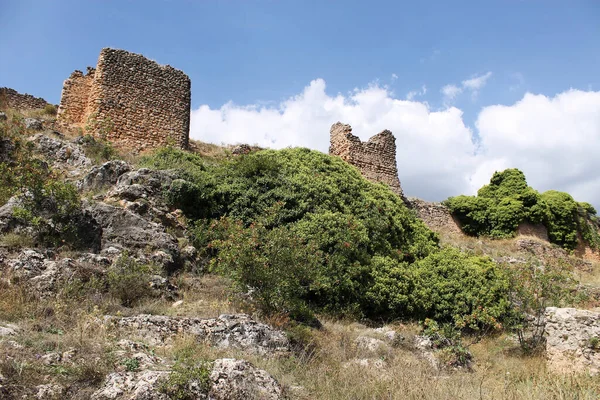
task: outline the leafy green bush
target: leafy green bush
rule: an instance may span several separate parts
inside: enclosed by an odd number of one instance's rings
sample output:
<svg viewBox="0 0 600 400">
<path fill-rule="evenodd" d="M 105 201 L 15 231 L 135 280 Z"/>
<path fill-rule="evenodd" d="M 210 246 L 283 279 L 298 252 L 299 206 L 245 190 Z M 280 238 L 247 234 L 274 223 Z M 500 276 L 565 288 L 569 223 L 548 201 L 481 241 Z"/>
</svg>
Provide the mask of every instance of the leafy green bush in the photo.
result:
<svg viewBox="0 0 600 400">
<path fill-rule="evenodd" d="M 222 273 L 231 277 L 242 293 L 249 292 L 251 298 L 263 312 L 270 314 L 280 312 L 288 313 L 292 318 L 308 321 L 313 318 L 304 301 L 308 292 L 318 276 L 320 259 L 313 246 L 292 233 L 286 226 L 268 230 L 262 223 L 254 223 L 245 229 L 241 223 L 222 218 L 219 229 L 226 229 L 228 237 L 223 240 L 216 240 L 211 244 L 219 249 L 218 257 L 214 259 L 213 268 Z"/>
<path fill-rule="evenodd" d="M 568 249 L 575 249 L 578 239 L 578 232 L 590 244 L 597 248 L 600 244 L 600 237 L 597 224 L 589 224 L 595 220 L 596 210 L 587 203 L 578 203 L 567 193 L 551 190 L 541 194 L 528 186 L 524 174 L 517 169 L 508 169 L 501 172 L 495 172 L 488 184 L 479 189 L 477 196 L 458 196 L 447 199 L 445 203 L 453 214 L 458 218 L 465 233 L 476 236 L 485 235 L 496 238 L 513 237 L 519 224 L 524 222 L 541 223 L 547 228 L 550 241 Z"/>
<path fill-rule="evenodd" d="M 157 273 L 157 269 L 154 265 L 143 264 L 138 262 L 133 258 L 127 254 L 122 254 L 116 261 L 107 271 L 107 276 L 108 290 L 111 295 L 120 300 L 123 306 L 130 307 L 134 305 L 142 299 L 153 295 L 153 291 L 150 285 L 151 277 Z"/>
<path fill-rule="evenodd" d="M 55 105 L 51 104 L 47 104 L 44 108 L 43 110 L 45 114 L 52 116 L 55 116 L 57 113 L 57 108 Z"/>
<path fill-rule="evenodd" d="M 116 150 L 109 141 L 103 138 L 95 138 L 90 135 L 86 135 L 81 138 L 81 143 L 86 156 L 90 158 L 97 164 L 115 159 L 117 155 L 117 151 Z"/>
<path fill-rule="evenodd" d="M 572 275 L 572 270 L 566 262 L 558 260 L 542 264 L 533 261 L 523 264 L 504 265 L 504 270 L 508 273 L 510 285 L 510 297 L 511 307 L 514 311 L 507 321 L 508 327 L 516 333 L 521 346 L 527 353 L 540 349 L 544 343 L 544 314 L 546 307 L 555 306 L 561 307 L 572 303 L 573 295 L 576 291 L 577 283 Z"/>
<path fill-rule="evenodd" d="M 489 258 L 472 256 L 453 248 L 445 248 L 411 264 L 395 261 L 388 258 L 375 257 L 373 270 L 374 282 L 367 295 L 374 309 L 373 313 L 386 316 L 422 319 L 430 318 L 442 323 L 450 323 L 457 328 L 475 330 L 483 328 L 501 329 L 501 321 L 511 313 L 508 294 L 509 285 L 508 278 Z"/>
</svg>

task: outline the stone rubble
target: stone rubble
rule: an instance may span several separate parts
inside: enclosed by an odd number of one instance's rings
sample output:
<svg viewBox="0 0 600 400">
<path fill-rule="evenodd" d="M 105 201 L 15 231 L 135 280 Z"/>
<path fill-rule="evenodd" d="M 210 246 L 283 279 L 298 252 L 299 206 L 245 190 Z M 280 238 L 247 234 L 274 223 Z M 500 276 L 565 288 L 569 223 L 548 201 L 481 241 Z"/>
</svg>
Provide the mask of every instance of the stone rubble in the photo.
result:
<svg viewBox="0 0 600 400">
<path fill-rule="evenodd" d="M 255 321 L 245 314 L 229 315 L 225 314 L 215 318 L 208 319 L 164 316 L 156 315 L 139 315 L 131 317 L 118 318 L 114 317 L 107 317 L 107 322 L 121 329 L 131 329 L 138 336 L 151 345 L 169 344 L 177 334 L 185 334 L 194 336 L 200 341 L 206 341 L 219 348 L 232 348 L 263 355 L 274 355 L 287 353 L 291 350 L 286 336 L 282 331 L 276 330 L 267 325 Z"/>
</svg>

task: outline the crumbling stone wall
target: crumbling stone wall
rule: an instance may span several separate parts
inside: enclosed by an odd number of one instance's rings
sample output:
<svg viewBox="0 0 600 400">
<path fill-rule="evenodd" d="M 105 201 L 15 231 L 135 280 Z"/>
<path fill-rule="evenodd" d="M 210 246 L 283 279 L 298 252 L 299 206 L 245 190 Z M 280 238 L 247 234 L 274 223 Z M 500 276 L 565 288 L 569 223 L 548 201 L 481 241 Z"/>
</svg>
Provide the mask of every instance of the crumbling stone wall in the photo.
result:
<svg viewBox="0 0 600 400">
<path fill-rule="evenodd" d="M 549 369 L 556 372 L 576 373 L 585 372 L 596 374 L 600 371 L 600 313 L 572 308 L 562 308 L 550 307 L 545 310 L 545 321 L 546 353 Z"/>
<path fill-rule="evenodd" d="M 188 147 L 191 98 L 191 82 L 186 74 L 168 65 L 163 66 L 140 55 L 121 50 L 106 48 L 101 51 L 96 68 L 88 68 L 87 74 L 76 71 L 65 81 L 59 111 L 58 122 L 83 127 L 96 136 L 104 136 L 115 144 L 135 150 L 143 150 L 171 144 L 182 148 Z"/>
<path fill-rule="evenodd" d="M 448 208 L 442 204 L 429 202 L 416 198 L 410 198 L 409 200 L 411 208 L 416 212 L 418 217 L 423 220 L 430 229 L 436 232 L 443 232 L 461 235 L 463 234 L 458 221 L 452 214 Z"/>
<path fill-rule="evenodd" d="M 11 108 L 19 110 L 23 110 L 42 109 L 50 103 L 41 98 L 37 98 L 31 95 L 27 94 L 19 94 L 16 90 L 5 87 L 0 88 L 0 108 Z"/>
<path fill-rule="evenodd" d="M 83 128 L 88 120 L 92 110 L 89 104 L 90 93 L 95 74 L 95 68 L 88 67 L 86 76 L 82 71 L 76 70 L 71 75 L 64 83 L 57 118 L 61 122 L 79 126 Z"/>
<path fill-rule="evenodd" d="M 381 182 L 387 184 L 397 194 L 405 200 L 398 176 L 396 157 L 396 152 L 395 139 L 393 135 L 389 130 L 385 130 L 378 134 L 370 138 L 367 142 L 363 142 L 356 136 L 352 134 L 352 129 L 350 125 L 339 122 L 332 125 L 330 132 L 330 143 L 329 154 L 338 156 L 347 162 L 357 167 L 365 178 L 374 182 Z"/>
</svg>

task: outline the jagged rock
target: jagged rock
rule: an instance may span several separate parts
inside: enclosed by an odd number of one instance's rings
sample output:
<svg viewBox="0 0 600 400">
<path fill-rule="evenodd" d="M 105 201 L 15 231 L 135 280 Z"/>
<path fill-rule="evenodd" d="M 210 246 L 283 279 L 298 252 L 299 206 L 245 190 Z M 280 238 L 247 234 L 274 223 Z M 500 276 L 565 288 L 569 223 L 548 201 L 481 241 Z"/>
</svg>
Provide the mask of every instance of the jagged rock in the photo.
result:
<svg viewBox="0 0 600 400">
<path fill-rule="evenodd" d="M 387 364 L 384 360 L 378 359 L 352 359 L 342 364 L 342 368 L 347 368 L 356 366 L 361 367 L 372 369 L 382 369 L 386 368 Z"/>
<path fill-rule="evenodd" d="M 19 198 L 13 195 L 7 202 L 7 203 L 0 207 L 0 233 L 6 233 L 13 230 L 17 227 L 18 223 L 17 219 L 14 217 L 13 212 L 14 208 L 20 206 L 21 202 Z"/>
<path fill-rule="evenodd" d="M 101 248 L 106 249 L 112 248 L 125 249 L 145 257 L 148 252 L 162 251 L 171 257 L 163 257 L 162 261 L 168 262 L 162 266 L 170 270 L 179 264 L 180 260 L 179 247 L 176 239 L 165 231 L 164 226 L 147 220 L 128 210 L 100 202 L 89 205 L 87 209 L 102 228 Z"/>
<path fill-rule="evenodd" d="M 176 177 L 176 173 L 172 171 L 152 170 L 143 168 L 138 170 L 128 172 L 120 176 L 114 189 L 109 192 L 108 196 L 122 199 L 130 201 L 134 201 L 141 198 L 149 198 L 161 196 L 164 189 L 169 187 L 171 183 Z"/>
<path fill-rule="evenodd" d="M 252 150 L 252 149 L 249 145 L 245 144 L 235 145 L 231 150 L 231 153 L 234 155 L 244 155 L 249 154 Z"/>
<path fill-rule="evenodd" d="M 436 369 L 440 368 L 439 362 L 434 354 L 434 350 L 433 341 L 427 336 L 418 335 L 414 337 L 414 346 L 417 351 L 421 357 L 428 361 L 430 365 Z"/>
<path fill-rule="evenodd" d="M 4 112 L 0 112 L 0 121 L 5 121 L 7 120 L 7 116 Z"/>
<path fill-rule="evenodd" d="M 214 362 L 213 369 L 210 376 L 210 380 L 212 385 L 209 394 L 211 399 L 220 400 L 237 400 L 254 399 L 275 400 L 283 398 L 281 387 L 275 379 L 265 371 L 257 368 L 245 360 L 227 359 L 219 359 Z"/>
<path fill-rule="evenodd" d="M 60 354 L 55 352 L 51 352 L 40 357 L 41 362 L 45 365 L 53 365 L 58 364 L 61 360 L 61 356 Z"/>
<path fill-rule="evenodd" d="M 110 186 L 115 184 L 120 176 L 127 172 L 131 171 L 131 166 L 126 162 L 119 160 L 113 160 L 105 163 L 100 166 L 94 166 L 90 172 L 78 183 L 78 188 L 85 190 L 95 190 Z"/>
<path fill-rule="evenodd" d="M 25 117 L 24 122 L 26 129 L 38 130 L 42 130 L 43 128 L 42 121 L 39 120 L 34 118 L 26 118 Z"/>
<path fill-rule="evenodd" d="M 4 323 L 0 323 L 0 337 L 17 335 L 17 334 L 20 329 L 17 325 Z"/>
<path fill-rule="evenodd" d="M 41 400 L 53 400 L 61 398 L 64 395 L 65 389 L 63 386 L 55 384 L 42 384 L 44 385 L 39 385 L 35 387 L 36 393 L 35 398 Z"/>
<path fill-rule="evenodd" d="M 586 372 L 596 375 L 600 370 L 600 313 L 572 308 L 564 308 L 548 307 L 545 311 L 545 321 L 546 353 L 548 361 L 548 367 L 554 372 L 571 373 Z"/>
<path fill-rule="evenodd" d="M 15 146 L 13 142 L 9 139 L 0 139 L 0 162 L 7 162 L 11 160 L 11 157 L 15 149 Z"/>
<path fill-rule="evenodd" d="M 200 383 L 193 381 L 188 383 L 184 395 L 190 399 L 233 400 L 260 399 L 269 400 L 277 400 L 283 398 L 281 387 L 275 379 L 265 371 L 257 368 L 245 360 L 227 359 L 216 359 L 213 364 L 209 379 L 209 389 L 207 394 Z M 91 395 L 91 400 L 168 400 L 169 396 L 161 391 L 161 387 L 170 375 L 170 370 L 144 370 L 137 372 L 113 372 L 107 376 L 101 388 Z"/>
<path fill-rule="evenodd" d="M 115 372 L 108 375 L 100 389 L 92 394 L 91 400 L 111 400 L 115 399 L 140 400 L 168 400 L 168 395 L 159 392 L 160 382 L 168 377 L 169 371 L 161 371 L 145 370 L 140 372 Z"/>
<path fill-rule="evenodd" d="M 384 350 L 389 349 L 387 345 L 384 341 L 379 339 L 366 336 L 360 336 L 355 339 L 355 343 L 358 349 L 373 353 L 380 350 Z"/>
<path fill-rule="evenodd" d="M 255 321 L 245 314 L 236 314 L 234 315 L 222 315 L 217 318 L 208 319 L 175 317 L 152 315 L 140 315 L 131 317 L 119 318 L 110 317 L 107 319 L 120 328 L 129 328 L 134 330 L 135 334 L 154 345 L 169 343 L 179 334 L 187 334 L 195 336 L 198 340 L 207 341 L 218 347 L 225 348 L 235 348 L 260 354 L 266 355 L 289 352 L 289 343 L 284 333 L 274 329 L 267 325 Z"/>
<path fill-rule="evenodd" d="M 79 175 L 83 173 L 85 169 L 92 165 L 92 161 L 86 156 L 82 148 L 78 145 L 61 140 L 52 138 L 44 134 L 37 134 L 31 138 L 31 141 L 36 144 L 37 150 L 47 159 L 52 161 L 55 168 L 67 170 L 73 175 Z"/>
<path fill-rule="evenodd" d="M 75 261 L 69 258 L 66 258 L 56 261 L 48 259 L 45 255 L 34 250 L 27 249 L 20 252 L 17 258 L 7 260 L 6 264 L 13 276 L 27 281 L 32 289 L 39 293 L 43 298 L 52 294 L 58 283 L 68 281 L 74 276 L 75 266 Z"/>
</svg>

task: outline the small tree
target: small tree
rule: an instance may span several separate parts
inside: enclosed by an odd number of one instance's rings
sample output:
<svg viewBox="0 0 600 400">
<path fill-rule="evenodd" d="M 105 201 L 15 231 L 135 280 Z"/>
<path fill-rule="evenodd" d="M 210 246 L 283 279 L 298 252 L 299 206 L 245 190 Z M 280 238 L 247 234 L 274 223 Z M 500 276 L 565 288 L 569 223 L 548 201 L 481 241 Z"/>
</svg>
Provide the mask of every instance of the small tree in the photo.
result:
<svg viewBox="0 0 600 400">
<path fill-rule="evenodd" d="M 544 315 L 546 307 L 564 305 L 569 299 L 575 288 L 576 283 L 566 262 L 557 259 L 545 264 L 535 260 L 523 264 L 507 265 L 506 268 L 509 273 L 511 292 L 510 298 L 514 312 L 509 324 L 513 331 L 517 334 L 520 345 L 527 352 L 537 351 L 545 342 L 544 333 L 545 326 Z"/>
</svg>

